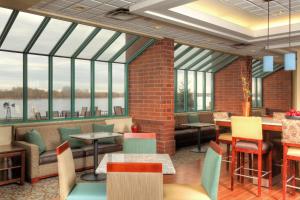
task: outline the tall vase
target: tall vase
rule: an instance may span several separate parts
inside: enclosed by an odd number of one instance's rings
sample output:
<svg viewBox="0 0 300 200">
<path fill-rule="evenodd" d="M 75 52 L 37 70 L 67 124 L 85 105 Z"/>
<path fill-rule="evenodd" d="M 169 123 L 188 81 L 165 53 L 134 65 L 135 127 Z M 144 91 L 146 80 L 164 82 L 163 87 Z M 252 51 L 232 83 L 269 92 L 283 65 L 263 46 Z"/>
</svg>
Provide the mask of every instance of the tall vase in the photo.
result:
<svg viewBox="0 0 300 200">
<path fill-rule="evenodd" d="M 250 102 L 248 101 L 246 101 L 242 103 L 243 116 L 248 116 L 246 117 L 250 116 Z"/>
</svg>

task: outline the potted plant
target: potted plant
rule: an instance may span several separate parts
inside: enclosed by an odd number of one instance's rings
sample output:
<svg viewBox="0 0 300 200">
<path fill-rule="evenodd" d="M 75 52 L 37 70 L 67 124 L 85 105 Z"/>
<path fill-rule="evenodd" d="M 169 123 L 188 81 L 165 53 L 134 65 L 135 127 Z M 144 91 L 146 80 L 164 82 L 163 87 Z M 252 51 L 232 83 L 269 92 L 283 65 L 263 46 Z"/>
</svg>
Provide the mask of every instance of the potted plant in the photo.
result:
<svg viewBox="0 0 300 200">
<path fill-rule="evenodd" d="M 243 98 L 242 108 L 243 112 L 243 116 L 250 116 L 251 104 L 250 99 L 251 101 L 250 79 L 251 81 L 251 63 L 249 63 L 246 68 L 242 66 L 241 67 L 241 80 L 242 84 Z"/>
</svg>

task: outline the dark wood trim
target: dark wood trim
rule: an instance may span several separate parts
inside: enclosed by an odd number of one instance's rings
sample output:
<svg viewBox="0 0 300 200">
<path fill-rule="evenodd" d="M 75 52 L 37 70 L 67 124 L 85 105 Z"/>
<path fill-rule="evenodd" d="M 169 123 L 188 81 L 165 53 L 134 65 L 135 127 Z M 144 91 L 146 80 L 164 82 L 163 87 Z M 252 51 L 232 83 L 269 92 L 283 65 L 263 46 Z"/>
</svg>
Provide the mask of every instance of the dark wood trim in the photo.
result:
<svg viewBox="0 0 300 200">
<path fill-rule="evenodd" d="M 66 142 L 65 142 L 56 148 L 56 154 L 59 155 L 63 153 L 63 152 L 69 148 L 69 144 L 67 140 Z"/>
<path fill-rule="evenodd" d="M 143 172 L 158 173 L 162 173 L 162 164 L 160 163 L 128 163 L 108 162 L 107 165 L 107 172 Z"/>
</svg>

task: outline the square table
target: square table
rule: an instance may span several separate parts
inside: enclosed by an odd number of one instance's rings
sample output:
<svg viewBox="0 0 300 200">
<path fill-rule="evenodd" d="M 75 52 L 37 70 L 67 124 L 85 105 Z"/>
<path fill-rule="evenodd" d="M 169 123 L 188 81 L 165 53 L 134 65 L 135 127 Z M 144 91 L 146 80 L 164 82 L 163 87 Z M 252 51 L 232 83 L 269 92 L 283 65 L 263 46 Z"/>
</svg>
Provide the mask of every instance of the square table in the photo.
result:
<svg viewBox="0 0 300 200">
<path fill-rule="evenodd" d="M 72 138 L 73 138 L 81 140 L 88 140 L 93 142 L 94 150 L 94 172 L 90 173 L 83 174 L 81 177 L 83 180 L 90 181 L 101 181 L 106 179 L 105 175 L 98 174 L 96 173 L 96 169 L 98 165 L 98 147 L 99 145 L 98 140 L 100 140 L 106 138 L 110 138 L 119 137 L 123 135 L 118 133 L 100 132 L 96 132 L 94 133 L 87 133 L 72 135 L 69 136 Z"/>
<path fill-rule="evenodd" d="M 199 122 L 197 123 L 192 123 L 182 124 L 180 125 L 196 128 L 198 129 L 198 136 L 197 147 L 191 150 L 192 152 L 199 153 L 206 153 L 206 150 L 202 150 L 201 147 L 201 128 L 206 127 L 215 126 L 215 124 L 207 123 L 203 123 Z"/>
<path fill-rule="evenodd" d="M 119 162 L 123 163 L 127 162 L 140 163 L 162 163 L 163 170 L 163 174 L 175 174 L 176 172 L 171 159 L 169 155 L 167 154 L 124 154 L 114 153 L 105 154 L 105 155 L 96 170 L 96 174 L 107 173 L 107 163 L 110 162 Z"/>
</svg>

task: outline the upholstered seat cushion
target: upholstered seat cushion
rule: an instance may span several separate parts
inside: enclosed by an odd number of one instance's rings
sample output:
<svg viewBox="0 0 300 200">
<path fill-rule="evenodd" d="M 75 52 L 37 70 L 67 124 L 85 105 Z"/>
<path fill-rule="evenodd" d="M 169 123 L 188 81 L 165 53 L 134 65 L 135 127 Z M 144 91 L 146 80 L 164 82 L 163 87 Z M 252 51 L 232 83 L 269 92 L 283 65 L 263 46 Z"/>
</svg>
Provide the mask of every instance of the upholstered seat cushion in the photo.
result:
<svg viewBox="0 0 300 200">
<path fill-rule="evenodd" d="M 40 164 L 46 164 L 50 163 L 57 162 L 57 158 L 56 151 L 54 150 L 50 150 L 48 151 L 47 151 L 40 155 L 39 165 Z M 80 158 L 85 156 L 85 151 L 82 149 L 70 149 L 72 150 L 73 158 Z"/>
<path fill-rule="evenodd" d="M 300 157 L 300 148 L 293 147 L 289 147 L 287 153 L 288 156 L 293 156 Z"/>
<path fill-rule="evenodd" d="M 253 142 L 245 141 L 240 141 L 236 142 L 236 148 L 239 148 L 253 150 L 258 150 L 258 146 L 257 143 Z M 264 151 L 268 151 L 272 148 L 272 144 L 271 144 L 264 142 L 263 141 L 262 150 Z"/>
<path fill-rule="evenodd" d="M 95 183 L 77 183 L 74 187 L 70 193 L 67 198 L 67 200 L 105 200 L 107 199 L 106 194 L 106 184 L 104 183 L 97 183 L 93 182 Z"/>
<path fill-rule="evenodd" d="M 224 134 L 220 134 L 218 139 L 222 141 L 226 141 L 231 142 L 232 140 L 232 134 L 230 133 L 222 133 Z"/>
<path fill-rule="evenodd" d="M 207 193 L 203 187 L 202 185 L 194 185 L 176 184 L 164 184 L 164 200 L 210 200 L 210 199 Z"/>
</svg>

